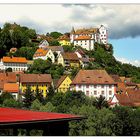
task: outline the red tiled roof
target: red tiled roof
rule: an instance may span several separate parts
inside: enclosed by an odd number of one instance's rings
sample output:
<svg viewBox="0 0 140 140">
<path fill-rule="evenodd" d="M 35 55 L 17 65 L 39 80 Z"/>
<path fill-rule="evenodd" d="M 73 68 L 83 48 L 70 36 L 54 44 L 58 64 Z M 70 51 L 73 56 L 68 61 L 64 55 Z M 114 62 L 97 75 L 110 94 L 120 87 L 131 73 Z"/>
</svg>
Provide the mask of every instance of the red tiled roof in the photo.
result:
<svg viewBox="0 0 140 140">
<path fill-rule="evenodd" d="M 81 49 L 78 49 L 74 52 L 78 52 L 81 56 L 85 56 L 85 52 Z"/>
<path fill-rule="evenodd" d="M 16 83 L 5 83 L 4 85 L 4 89 L 2 89 L 6 92 L 7 92 L 14 93 L 12 92 L 18 93 L 19 89 L 19 85 Z"/>
<path fill-rule="evenodd" d="M 0 89 L 3 90 L 4 84 L 4 82 L 0 82 Z"/>
<path fill-rule="evenodd" d="M 77 29 L 75 32 L 75 34 L 86 34 L 97 33 L 98 32 L 98 28 L 91 28 L 87 29 L 83 28 L 85 29 Z"/>
<path fill-rule="evenodd" d="M 7 72 L 5 73 L 0 73 L 0 82 L 9 82 L 16 83 L 16 74 L 13 72 Z"/>
<path fill-rule="evenodd" d="M 51 74 L 21 74 L 20 77 L 20 82 L 23 83 L 51 83 L 52 81 L 52 79 Z"/>
<path fill-rule="evenodd" d="M 75 40 L 90 40 L 91 38 L 91 36 L 87 36 L 83 35 L 85 36 L 80 36 L 74 39 Z"/>
<path fill-rule="evenodd" d="M 3 57 L 2 60 L 3 62 L 8 63 L 27 63 L 28 62 L 26 58 L 24 57 Z"/>
<path fill-rule="evenodd" d="M 124 82 L 118 82 L 117 85 L 117 91 L 121 91 L 120 90 L 123 92 L 127 91 L 126 90 L 126 87 Z"/>
<path fill-rule="evenodd" d="M 78 56 L 74 53 L 72 52 L 66 52 L 62 53 L 63 58 L 67 60 L 79 60 Z"/>
<path fill-rule="evenodd" d="M 80 70 L 76 76 L 75 77 L 73 81 L 72 80 L 72 84 L 116 84 L 114 81 L 108 74 L 105 70 Z"/>
<path fill-rule="evenodd" d="M 33 111 L 25 110 L 18 109 L 8 108 L 0 108 L 0 124 L 9 123 L 13 123 L 17 122 L 15 123 L 22 122 L 43 121 L 47 121 L 47 122 L 51 121 L 60 120 L 68 120 L 77 119 L 81 119 L 82 117 L 70 114 L 65 114 L 46 112 Z"/>
<path fill-rule="evenodd" d="M 140 94 L 140 89 L 129 89 L 131 88 L 127 89 L 127 93 L 130 94 Z"/>
<path fill-rule="evenodd" d="M 115 94 L 116 97 L 119 102 L 120 105 L 127 106 L 140 106 L 140 90 L 128 89 L 127 89 L 126 93 L 120 94 Z"/>
<path fill-rule="evenodd" d="M 43 48 L 44 50 L 48 50 L 51 49 L 53 51 L 59 51 L 64 52 L 63 47 L 61 46 L 44 46 Z"/>
<path fill-rule="evenodd" d="M 121 80 L 119 76 L 120 75 L 110 75 L 113 79 L 115 82 L 121 82 Z"/>
<path fill-rule="evenodd" d="M 67 35 L 64 35 L 60 36 L 58 40 L 63 40 L 70 41 L 70 37 L 67 36 Z"/>
<path fill-rule="evenodd" d="M 33 57 L 46 56 L 46 55 L 48 52 L 48 50 L 45 50 L 40 48 L 38 49 L 37 50 L 34 55 Z"/>
<path fill-rule="evenodd" d="M 126 82 L 126 86 L 136 86 L 138 84 L 130 82 Z"/>
<path fill-rule="evenodd" d="M 132 103 L 128 95 L 126 94 L 115 94 L 116 97 L 119 102 L 120 105 L 125 106 L 132 106 Z"/>
</svg>

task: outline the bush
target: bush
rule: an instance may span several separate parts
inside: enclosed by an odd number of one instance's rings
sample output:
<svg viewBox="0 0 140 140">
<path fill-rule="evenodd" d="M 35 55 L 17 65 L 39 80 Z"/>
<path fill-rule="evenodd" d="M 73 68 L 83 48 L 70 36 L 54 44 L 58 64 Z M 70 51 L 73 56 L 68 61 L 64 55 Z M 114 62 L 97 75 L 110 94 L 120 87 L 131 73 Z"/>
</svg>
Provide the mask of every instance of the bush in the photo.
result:
<svg viewBox="0 0 140 140">
<path fill-rule="evenodd" d="M 55 110 L 55 108 L 51 102 L 48 102 L 46 105 L 42 106 L 41 105 L 40 111 L 47 112 L 54 112 Z"/>
<path fill-rule="evenodd" d="M 22 107 L 22 103 L 19 102 L 13 99 L 7 99 L 3 101 L 3 106 L 7 107 L 11 107 L 20 108 Z"/>
<path fill-rule="evenodd" d="M 31 107 L 32 110 L 40 110 L 40 109 L 42 105 L 38 99 L 37 99 L 33 101 Z"/>
</svg>

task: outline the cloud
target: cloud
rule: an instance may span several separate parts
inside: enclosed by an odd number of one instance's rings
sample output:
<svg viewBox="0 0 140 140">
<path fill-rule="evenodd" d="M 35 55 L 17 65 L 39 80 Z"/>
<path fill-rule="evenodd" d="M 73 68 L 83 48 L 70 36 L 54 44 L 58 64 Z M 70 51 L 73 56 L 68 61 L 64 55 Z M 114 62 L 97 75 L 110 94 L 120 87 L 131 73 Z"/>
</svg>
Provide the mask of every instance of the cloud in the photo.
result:
<svg viewBox="0 0 140 140">
<path fill-rule="evenodd" d="M 140 11 L 140 5 L 131 4 L 107 4 L 53 4 L 7 4 L 2 4 L 4 5 L 0 5 L 0 11 L 1 23 L 10 22 L 17 22 L 28 26 L 34 28 L 40 33 L 44 33 L 52 31 L 69 32 L 70 32 L 72 25 L 76 28 L 100 27 L 101 24 L 103 24 L 107 27 L 110 39 L 116 39 L 127 38 L 129 37 L 134 38 L 138 36 L 140 36 L 140 17 L 139 19 Z"/>
<path fill-rule="evenodd" d="M 127 4 L 123 5 L 111 5 L 113 4 L 105 5 L 100 5 L 96 4 L 92 5 L 85 5 L 85 6 L 81 4 L 82 5 L 70 5 L 70 7 L 67 6 L 67 8 L 71 8 L 72 10 L 70 18 L 73 23 L 75 22 L 79 23 L 79 26 L 83 25 L 84 26 L 98 26 L 98 27 L 102 24 L 103 24 L 108 28 L 109 34 L 109 38 L 112 39 L 117 39 L 130 37 L 134 38 L 135 37 L 140 36 L 140 17 L 139 19 L 140 11 L 140 5 L 131 5 Z"/>
<path fill-rule="evenodd" d="M 117 60 L 123 63 L 131 64 L 135 66 L 140 67 L 140 60 L 129 60 L 125 58 L 116 58 Z"/>
</svg>

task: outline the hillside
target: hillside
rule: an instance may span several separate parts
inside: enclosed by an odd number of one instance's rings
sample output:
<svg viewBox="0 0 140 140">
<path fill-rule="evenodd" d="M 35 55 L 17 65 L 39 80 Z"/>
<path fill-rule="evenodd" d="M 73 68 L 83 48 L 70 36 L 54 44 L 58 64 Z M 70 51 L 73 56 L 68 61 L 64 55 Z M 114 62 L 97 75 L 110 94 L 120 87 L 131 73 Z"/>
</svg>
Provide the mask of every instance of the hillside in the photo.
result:
<svg viewBox="0 0 140 140">
<path fill-rule="evenodd" d="M 17 56 L 25 57 L 29 60 L 32 60 L 33 55 L 35 52 L 38 46 L 40 40 L 36 41 L 32 41 L 37 39 L 37 35 L 35 30 L 33 29 L 29 29 L 28 27 L 17 25 L 16 23 L 12 24 L 8 23 L 5 23 L 2 29 L 0 29 L 0 57 L 7 56 L 12 56 L 10 55 Z M 89 51 L 85 50 L 80 47 L 77 47 L 84 51 L 86 55 L 90 57 L 96 59 L 92 62 L 86 67 L 83 69 L 104 69 L 110 74 L 116 74 L 122 76 L 128 77 L 132 77 L 132 81 L 138 83 L 140 83 L 140 67 L 137 67 L 130 64 L 122 64 L 121 62 L 117 61 L 113 55 L 113 44 L 109 44 L 107 45 L 95 43 L 95 50 L 93 51 Z M 62 34 L 58 32 L 54 31 L 55 32 L 47 33 L 44 36 L 45 39 L 49 38 L 50 39 L 51 37 L 51 42 L 49 39 L 49 42 L 51 46 L 55 45 L 59 45 L 59 43 L 57 40 Z M 50 73 L 59 77 L 59 74 L 56 74 L 55 69 L 58 66 L 50 65 L 50 70 L 44 72 L 49 73 Z M 77 48 L 72 45 L 70 46 L 63 46 L 64 50 L 65 51 L 70 52 L 74 52 Z M 9 53 L 9 52 L 11 48 L 17 48 L 17 52 L 13 54 Z M 73 69 L 72 71 L 72 75 L 75 75 L 78 70 Z"/>
</svg>

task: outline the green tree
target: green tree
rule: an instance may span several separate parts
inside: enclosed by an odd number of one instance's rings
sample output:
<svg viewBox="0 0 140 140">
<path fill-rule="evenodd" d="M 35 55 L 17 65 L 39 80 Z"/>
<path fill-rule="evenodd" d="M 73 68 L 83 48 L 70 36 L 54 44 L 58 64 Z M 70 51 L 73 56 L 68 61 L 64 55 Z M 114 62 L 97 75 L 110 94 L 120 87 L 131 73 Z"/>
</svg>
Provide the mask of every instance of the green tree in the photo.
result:
<svg viewBox="0 0 140 140">
<path fill-rule="evenodd" d="M 41 74 L 48 73 L 48 70 L 51 66 L 52 65 L 50 61 L 40 59 L 36 59 L 36 61 L 35 59 L 33 65 L 29 68 L 29 72 L 32 73 Z"/>
<path fill-rule="evenodd" d="M 17 23 L 12 24 L 8 23 L 5 23 L 0 33 L 0 55 L 1 57 L 6 55 L 12 47 L 21 48 L 22 46 L 26 46 L 31 47 L 35 45 L 33 44 L 31 40 L 34 38 L 36 38 L 36 34 L 35 30 L 31 29 L 29 29 L 26 27 L 20 27 L 22 26 L 15 24 Z"/>
<path fill-rule="evenodd" d="M 52 46 L 59 46 L 60 45 L 58 41 L 56 40 L 51 40 L 50 42 L 49 40 L 49 45 Z"/>
<path fill-rule="evenodd" d="M 36 99 L 32 102 L 31 107 L 31 109 L 34 110 L 40 110 L 40 109 L 42 105 L 38 99 Z"/>
<path fill-rule="evenodd" d="M 73 46 L 75 45 L 69 45 L 71 46 L 67 45 L 63 45 L 64 52 L 74 52 L 76 49 L 77 48 Z"/>
<path fill-rule="evenodd" d="M 23 96 L 24 96 L 23 101 L 24 105 L 26 108 L 30 108 L 32 103 L 35 99 L 35 97 L 32 91 L 31 92 L 31 87 L 29 86 L 27 86 L 27 88 Z"/>
<path fill-rule="evenodd" d="M 35 98 L 39 100 L 43 105 L 45 102 L 43 95 L 43 94 L 39 89 L 37 84 L 35 94 Z"/>
<path fill-rule="evenodd" d="M 132 128 L 133 132 L 132 135 L 135 136 L 140 136 L 140 108 L 135 108 L 137 109 L 133 109 L 133 113 L 131 113 L 131 117 L 129 118 L 131 118 Z"/>
<path fill-rule="evenodd" d="M 132 136 L 133 134 L 133 125 L 131 121 L 131 117 L 133 113 L 133 112 L 132 108 L 128 107 L 116 106 L 117 107 L 113 108 L 113 113 L 116 114 L 117 119 L 121 122 L 122 126 L 122 133 L 121 133 L 118 135 L 125 136 Z M 134 121 L 134 118 L 133 119 Z"/>
<path fill-rule="evenodd" d="M 48 102 L 46 105 L 42 106 L 41 105 L 40 111 L 47 112 L 54 112 L 55 110 L 55 108 L 51 102 Z"/>
<path fill-rule="evenodd" d="M 62 34 L 63 33 L 57 32 L 51 32 L 50 35 L 52 37 L 55 39 L 59 38 Z"/>
<path fill-rule="evenodd" d="M 51 101 L 51 100 L 55 94 L 55 93 L 54 89 L 52 85 L 50 85 L 48 89 L 47 98 L 46 96 L 47 101 Z"/>
<path fill-rule="evenodd" d="M 31 60 L 33 59 L 33 56 L 37 49 L 37 47 L 22 47 L 18 49 L 13 55 L 17 57 L 25 57 L 26 59 Z"/>
<path fill-rule="evenodd" d="M 101 94 L 100 97 L 96 97 L 93 104 L 94 104 L 97 109 L 102 109 L 104 107 L 109 107 L 107 100 L 105 100 L 105 96 L 104 98 Z"/>
<path fill-rule="evenodd" d="M 48 69 L 48 73 L 50 73 L 51 74 L 53 79 L 58 79 L 64 74 L 64 70 L 65 70 L 63 66 L 62 65 L 52 64 L 50 68 Z"/>
<path fill-rule="evenodd" d="M 21 108 L 22 107 L 22 103 L 17 101 L 16 100 L 11 98 L 12 99 L 5 99 L 3 102 L 3 106 L 8 107 Z"/>
<path fill-rule="evenodd" d="M 0 104 L 3 104 L 4 100 L 9 99 L 14 99 L 12 95 L 11 94 L 7 92 L 3 92 L 0 96 Z"/>
<path fill-rule="evenodd" d="M 68 108 L 74 105 L 78 107 L 83 105 L 84 103 L 85 105 L 86 97 L 86 96 L 83 92 L 79 91 L 78 92 L 74 91 L 67 91 L 64 96 L 64 102 L 66 106 L 67 104 Z"/>
<path fill-rule="evenodd" d="M 106 108 L 104 108 L 100 110 L 96 109 L 94 106 L 84 105 L 80 107 L 73 106 L 70 111 L 70 113 L 75 114 L 82 115 L 86 118 L 79 122 L 80 121 L 76 121 L 70 122 L 70 128 L 69 135 L 76 136 L 112 136 L 117 134 L 114 132 L 118 131 L 118 133 L 121 133 L 122 131 L 121 122 L 115 120 L 117 119 L 115 114 L 110 110 Z"/>
</svg>

